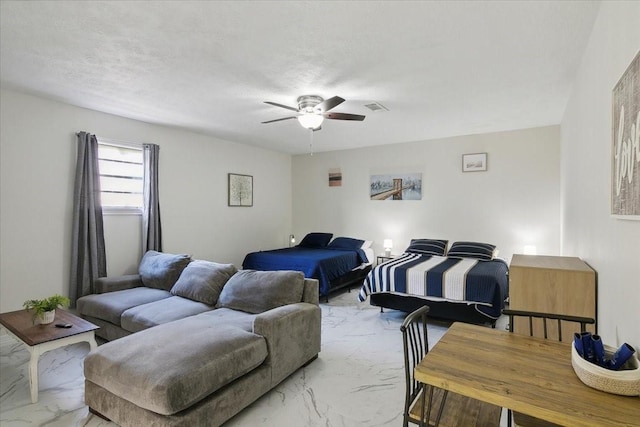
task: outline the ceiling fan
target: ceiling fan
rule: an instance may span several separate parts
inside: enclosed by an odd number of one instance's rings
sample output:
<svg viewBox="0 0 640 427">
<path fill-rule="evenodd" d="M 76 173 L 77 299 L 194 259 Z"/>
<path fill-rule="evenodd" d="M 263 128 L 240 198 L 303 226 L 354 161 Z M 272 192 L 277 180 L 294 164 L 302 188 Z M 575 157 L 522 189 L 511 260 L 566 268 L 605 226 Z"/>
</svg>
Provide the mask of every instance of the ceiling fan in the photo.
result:
<svg viewBox="0 0 640 427">
<path fill-rule="evenodd" d="M 324 119 L 363 121 L 366 117 L 363 115 L 334 112 L 328 112 L 332 109 L 344 102 L 345 100 L 339 96 L 335 96 L 326 100 L 319 96 L 315 95 L 304 95 L 297 98 L 298 108 L 296 108 L 273 102 L 265 101 L 265 103 L 297 112 L 297 115 L 262 122 L 263 124 L 292 119 L 297 119 L 300 124 L 305 128 L 315 131 L 320 130 Z"/>
</svg>

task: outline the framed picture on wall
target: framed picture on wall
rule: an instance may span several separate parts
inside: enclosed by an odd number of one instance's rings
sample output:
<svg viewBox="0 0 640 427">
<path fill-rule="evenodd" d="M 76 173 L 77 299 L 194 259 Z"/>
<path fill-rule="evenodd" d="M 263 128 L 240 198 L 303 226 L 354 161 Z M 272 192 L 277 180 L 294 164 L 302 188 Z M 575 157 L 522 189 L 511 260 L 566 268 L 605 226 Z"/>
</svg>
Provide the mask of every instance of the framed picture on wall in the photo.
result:
<svg viewBox="0 0 640 427">
<path fill-rule="evenodd" d="M 253 176 L 247 175 L 228 173 L 228 206 L 237 207 L 249 207 L 253 206 Z"/>
<path fill-rule="evenodd" d="M 470 154 L 463 154 L 462 159 L 462 172 L 470 172 L 487 171 L 487 153 L 472 153 Z"/>
<path fill-rule="evenodd" d="M 614 88 L 612 95 L 612 111 L 611 198 L 611 214 L 620 219 L 640 219 L 640 63 L 640 52 L 638 52 Z"/>
<path fill-rule="evenodd" d="M 397 174 L 373 175 L 370 176 L 370 200 L 422 200 L 422 173 L 395 173 Z"/>
<path fill-rule="evenodd" d="M 328 178 L 329 186 L 331 187 L 335 187 L 342 186 L 342 174 L 340 168 L 331 168 L 330 170 L 329 168 Z"/>
</svg>

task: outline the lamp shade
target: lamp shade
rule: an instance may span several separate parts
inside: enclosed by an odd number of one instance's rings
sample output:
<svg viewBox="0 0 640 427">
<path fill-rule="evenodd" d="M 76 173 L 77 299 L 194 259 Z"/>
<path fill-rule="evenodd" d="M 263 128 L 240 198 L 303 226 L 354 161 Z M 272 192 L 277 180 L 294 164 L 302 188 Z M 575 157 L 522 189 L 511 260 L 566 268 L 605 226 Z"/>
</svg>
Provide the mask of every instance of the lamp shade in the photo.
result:
<svg viewBox="0 0 640 427">
<path fill-rule="evenodd" d="M 297 116 L 297 119 L 301 125 L 305 128 L 310 129 L 315 129 L 321 126 L 323 122 L 324 118 L 322 115 L 313 113 L 308 113 Z"/>
<path fill-rule="evenodd" d="M 390 249 L 394 246 L 393 245 L 392 239 L 384 239 L 383 243 L 383 247 L 386 249 Z"/>
</svg>

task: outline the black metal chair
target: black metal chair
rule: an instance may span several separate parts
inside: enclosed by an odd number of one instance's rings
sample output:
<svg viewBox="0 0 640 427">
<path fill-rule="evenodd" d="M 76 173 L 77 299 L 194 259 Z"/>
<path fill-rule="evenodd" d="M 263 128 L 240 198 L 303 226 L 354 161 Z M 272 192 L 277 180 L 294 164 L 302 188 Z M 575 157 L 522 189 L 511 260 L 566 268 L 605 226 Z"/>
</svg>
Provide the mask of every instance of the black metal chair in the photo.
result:
<svg viewBox="0 0 640 427">
<path fill-rule="evenodd" d="M 586 332 L 588 324 L 595 324 L 595 319 L 591 318 L 585 317 L 548 313 L 504 309 L 503 314 L 509 316 L 509 331 L 514 333 L 514 318 L 528 318 L 528 336 L 537 336 L 546 339 L 553 339 L 557 341 L 563 341 L 563 337 L 562 328 L 563 322 L 569 322 L 575 325 L 569 336 L 566 332 L 564 337 L 568 339 L 572 339 L 573 333 L 577 331 L 578 324 L 580 332 Z M 558 425 L 514 411 L 508 410 L 508 426 L 511 427 L 512 423 L 512 417 L 516 425 L 520 427 L 558 427 Z M 535 323 L 534 319 L 541 319 Z M 542 325 L 540 329 L 540 322 Z"/>
<path fill-rule="evenodd" d="M 500 407 L 438 388 L 426 385 L 417 381 L 414 376 L 415 368 L 428 352 L 427 315 L 429 306 L 424 306 L 409 314 L 400 328 L 403 335 L 404 353 L 404 360 L 406 387 L 403 426 L 407 427 L 410 422 L 422 426 L 465 427 L 469 426 L 484 427 L 494 427 L 499 426 L 501 411 Z"/>
</svg>

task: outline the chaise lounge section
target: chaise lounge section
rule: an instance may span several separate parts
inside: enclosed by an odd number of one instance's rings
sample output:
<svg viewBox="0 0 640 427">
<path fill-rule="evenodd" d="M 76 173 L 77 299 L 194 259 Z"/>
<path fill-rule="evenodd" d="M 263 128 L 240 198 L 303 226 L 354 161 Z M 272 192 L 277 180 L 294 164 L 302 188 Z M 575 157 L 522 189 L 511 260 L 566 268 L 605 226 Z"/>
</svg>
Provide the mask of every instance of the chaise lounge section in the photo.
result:
<svg viewBox="0 0 640 427">
<path fill-rule="evenodd" d="M 171 306 L 171 295 L 124 310 L 122 290 L 115 291 L 113 301 L 106 301 L 109 294 L 100 294 L 100 305 L 94 300 L 82 303 L 85 314 L 93 309 L 93 316 L 111 324 L 111 331 L 124 335 L 91 352 L 85 359 L 85 400 L 91 411 L 124 426 L 152 425 L 157 426 L 217 426 L 225 422 L 297 370 L 316 358 L 320 350 L 321 312 L 319 306 L 318 281 L 304 278 L 303 273 L 290 271 L 265 271 L 241 270 L 232 275 L 222 286 L 214 304 L 197 303 L 207 306 L 205 311 L 134 331 L 125 320 L 125 313 L 137 308 L 136 312 L 150 324 L 148 313 L 155 312 L 156 321 L 162 311 Z M 105 307 L 116 307 L 109 319 L 104 319 Z M 116 312 L 121 312 L 120 325 L 116 326 Z M 135 291 L 140 285 L 126 290 Z"/>
</svg>

